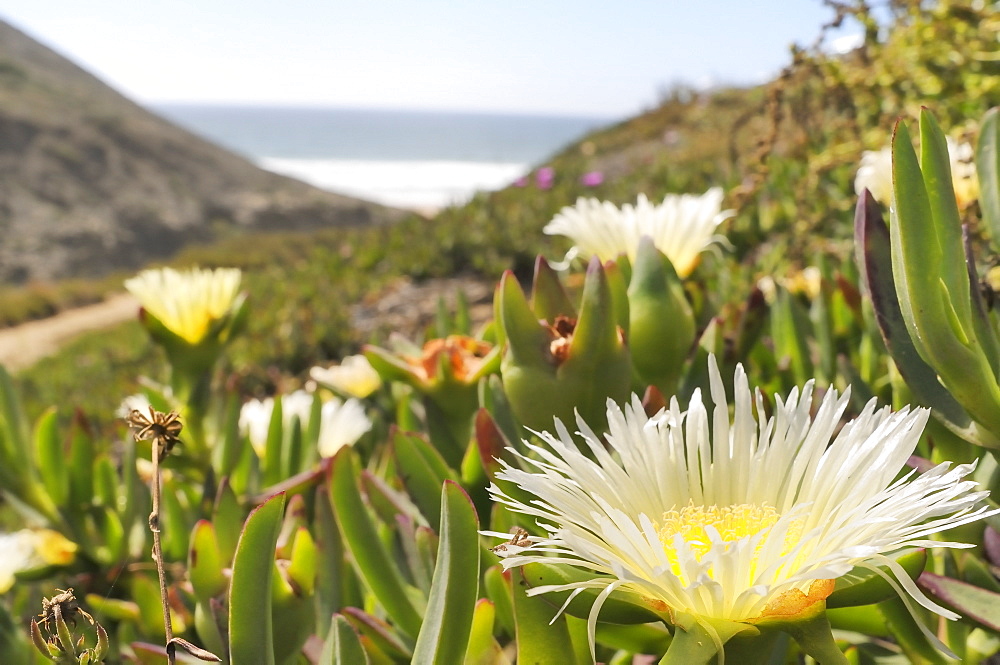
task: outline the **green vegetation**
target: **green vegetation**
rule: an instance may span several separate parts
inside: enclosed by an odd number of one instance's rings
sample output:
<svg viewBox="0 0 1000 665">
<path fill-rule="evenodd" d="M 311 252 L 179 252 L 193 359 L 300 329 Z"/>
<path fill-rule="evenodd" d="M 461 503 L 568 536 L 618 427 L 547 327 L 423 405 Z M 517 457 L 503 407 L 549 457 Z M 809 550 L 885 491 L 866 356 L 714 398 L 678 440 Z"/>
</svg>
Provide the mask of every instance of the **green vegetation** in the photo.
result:
<svg viewBox="0 0 1000 665">
<path fill-rule="evenodd" d="M 944 662 L 928 635 L 936 634 L 962 662 L 978 663 L 1000 651 L 999 514 L 961 513 L 973 484 L 999 491 L 1000 319 L 967 261 L 989 266 L 1000 220 L 1000 112 L 986 112 L 1000 85 L 997 19 L 985 5 L 947 0 L 936 3 L 890 2 L 891 24 L 878 30 L 864 5 L 838 6 L 843 18 L 868 26 L 866 45 L 842 57 L 802 49 L 779 78 L 763 88 L 696 94 L 677 89 L 657 109 L 582 139 L 548 161 L 555 181 L 484 194 L 429 221 L 414 215 L 388 226 L 235 237 L 178 254 L 171 266 L 240 267 L 250 301 L 232 300 L 197 339 L 188 339 L 154 316 L 80 339 L 12 380 L 0 374 L 0 518 L 13 531 L 27 513 L 77 550 L 19 575 L 27 584 L 0 599 L 0 659 L 21 662 L 30 645 L 14 618 L 29 615 L 52 585 L 75 586 L 111 639 L 91 649 L 161 663 L 171 633 L 233 661 L 301 665 L 310 635 L 321 663 L 505 663 L 515 656 L 547 663 L 630 662 L 634 654 L 653 653 L 665 664 L 712 662 L 722 645 L 731 662 Z M 542 234 L 542 226 L 580 195 L 627 203 L 721 186 L 734 213 L 692 274 L 680 276 L 665 251 L 644 240 L 630 257 L 557 272 L 537 256 L 561 259 L 570 242 Z M 468 308 L 440 309 L 435 323 L 406 343 L 380 330 L 365 340 L 353 325 L 354 307 L 404 279 L 439 278 L 500 282 L 494 317 L 471 338 Z M 331 400 L 325 388 L 295 404 L 293 389 L 304 384 L 310 367 L 362 350 L 383 385 L 360 399 L 369 422 L 331 456 L 319 452 Z M 893 146 L 894 203 L 887 227 L 878 202 L 853 190 L 861 152 L 886 147 L 899 114 L 921 140 L 919 158 L 901 129 Z M 976 139 L 982 206 L 957 207 L 944 135 Z M 166 568 L 157 571 L 172 605 L 165 621 L 149 553 L 146 517 L 161 452 L 164 484 L 158 519 Z M 575 411 L 597 430 L 618 427 L 614 440 L 532 435 Z M 755 611 L 703 612 L 745 575 L 758 579 Z M 279 394 L 258 432 L 240 427 L 240 407 L 249 395 Z M 121 436 L 118 404 L 141 387 L 158 412 L 130 414 L 135 436 Z M 72 650 L 69 628 L 52 619 L 34 645 L 44 652 Z M 676 395 L 680 408 L 711 394 L 717 410 L 646 420 Z M 924 609 L 909 611 L 884 574 L 915 579 L 903 593 L 925 599 Z M 670 456 L 639 434 L 670 429 Z M 637 399 L 624 417 L 606 406 L 632 390 Z M 758 393 L 757 416 L 740 378 L 738 363 Z M 551 538 L 567 560 L 547 556 L 537 542 Z M 801 560 L 822 561 L 782 588 Z M 579 179 L 591 170 L 604 173 L 604 183 L 586 188 Z M 548 525 L 586 532 L 572 544 Z M 964 617 L 939 630 L 937 617 L 951 610 Z M 971 464 L 947 475 L 933 465 L 945 461 Z M 594 603 L 604 603 L 595 626 L 587 622 Z"/>
</svg>

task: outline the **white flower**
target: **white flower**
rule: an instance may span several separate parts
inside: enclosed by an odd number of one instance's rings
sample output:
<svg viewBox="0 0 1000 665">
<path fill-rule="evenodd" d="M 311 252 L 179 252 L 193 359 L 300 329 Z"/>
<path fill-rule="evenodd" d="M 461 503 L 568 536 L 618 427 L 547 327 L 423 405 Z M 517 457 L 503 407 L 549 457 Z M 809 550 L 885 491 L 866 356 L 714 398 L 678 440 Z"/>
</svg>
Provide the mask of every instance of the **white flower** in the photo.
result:
<svg viewBox="0 0 1000 665">
<path fill-rule="evenodd" d="M 565 207 L 543 228 L 546 234 L 568 236 L 575 244 L 571 255 L 596 256 L 603 261 L 613 260 L 623 253 L 634 261 L 640 238 L 649 236 L 657 248 L 670 259 L 679 276 L 687 276 L 696 267 L 700 253 L 712 242 L 716 227 L 731 215 L 731 211 L 720 212 L 723 195 L 722 188 L 713 187 L 701 196 L 668 194 L 660 205 L 654 205 L 641 193 L 635 206 L 627 204 L 620 209 L 609 202 L 602 202 L 592 198 L 580 198 L 574 207 Z"/>
<path fill-rule="evenodd" d="M 327 386 L 340 393 L 363 399 L 378 389 L 381 384 L 381 378 L 364 355 L 352 355 L 344 358 L 339 366 L 334 366 L 329 368 L 317 367 L 310 368 L 310 377 L 319 383 Z"/>
<path fill-rule="evenodd" d="M 352 445 L 365 433 L 371 429 L 372 425 L 361 403 L 353 397 L 345 402 L 337 398 L 331 398 L 321 404 L 318 448 L 321 456 L 331 456 L 344 445 Z M 245 403 L 241 410 L 239 423 L 241 431 L 248 437 L 259 457 L 264 457 L 274 405 L 273 397 L 262 400 L 252 399 Z M 306 391 L 298 390 L 282 396 L 282 424 L 284 428 L 291 427 L 293 420 L 297 417 L 303 430 L 309 427 L 314 396 Z"/>
<path fill-rule="evenodd" d="M 266 447 L 268 432 L 274 406 L 274 399 L 269 397 L 262 400 L 252 399 L 245 403 L 240 411 L 239 426 L 242 433 L 248 437 L 252 446 L 259 456 L 263 456 Z M 303 431 L 308 427 L 314 398 L 311 394 L 303 390 L 298 390 L 282 396 L 282 425 L 286 428 L 291 426 L 294 418 L 298 418 Z"/>
<path fill-rule="evenodd" d="M 877 151 L 863 151 L 861 162 L 855 178 L 855 190 L 857 195 L 861 197 L 866 187 L 876 200 L 884 205 L 890 205 L 893 189 L 891 167 L 891 148 L 888 147 Z"/>
<path fill-rule="evenodd" d="M 331 399 L 323 404 L 321 413 L 322 417 L 318 445 L 320 455 L 324 457 L 332 456 L 341 448 L 346 445 L 353 445 L 358 439 L 372 428 L 372 423 L 366 415 L 363 405 L 356 399 L 352 398 L 342 402 L 338 399 Z"/>
<path fill-rule="evenodd" d="M 238 269 L 195 269 L 180 271 L 168 268 L 141 271 L 137 276 L 125 281 L 125 288 L 136 297 L 144 309 L 162 323 L 164 327 L 191 344 L 196 344 L 204 338 L 213 322 L 221 318 L 230 311 L 239 293 L 242 272 Z"/>
<path fill-rule="evenodd" d="M 866 187 L 875 199 L 884 205 L 890 205 L 893 191 L 891 146 L 878 151 L 864 151 L 855 181 L 855 191 L 859 197 Z M 947 146 L 949 154 L 953 185 L 958 205 L 962 209 L 978 198 L 979 189 L 972 146 L 968 143 L 959 144 L 947 136 Z"/>
<path fill-rule="evenodd" d="M 57 532 L 49 529 L 23 529 L 12 533 L 0 533 L 0 594 L 4 593 L 12 587 L 15 581 L 15 574 L 21 571 L 53 565 L 66 565 L 73 561 L 78 546 Z"/>
<path fill-rule="evenodd" d="M 713 356 L 709 363 L 713 410 L 710 414 L 697 390 L 685 412 L 676 401 L 652 418 L 646 416 L 637 397 L 624 410 L 608 402 L 609 447 L 580 419 L 579 434 L 593 459 L 582 453 L 565 425 L 556 421 L 556 434 L 540 433 L 545 446 L 527 444 L 535 455 L 523 458 L 520 469 L 505 463 L 498 477 L 515 484 L 533 497 L 520 501 L 491 486 L 493 498 L 514 510 L 534 517 L 548 536 L 531 538 L 527 548 L 508 548 L 505 569 L 536 561 L 574 565 L 606 576 L 566 586 L 534 588 L 532 594 L 571 588 L 629 589 L 698 619 L 752 622 L 792 607 L 806 608 L 831 594 L 834 580 L 856 567 L 888 566 L 903 589 L 921 605 L 952 619 L 957 615 L 932 603 L 885 553 L 916 547 L 970 547 L 962 543 L 930 540 L 929 535 L 993 514 L 979 504 L 987 493 L 975 491 L 976 483 L 962 480 L 975 466 L 941 464 L 928 471 L 894 480 L 915 448 L 928 416 L 927 409 L 892 411 L 869 402 L 858 417 L 837 429 L 850 397 L 829 389 L 811 417 L 813 383 L 776 400 L 773 416 L 765 420 L 762 394 L 752 395 L 742 366 L 735 373 L 735 415 L 730 418 L 725 389 Z M 600 608 L 601 600 L 591 610 L 591 635 Z"/>
</svg>

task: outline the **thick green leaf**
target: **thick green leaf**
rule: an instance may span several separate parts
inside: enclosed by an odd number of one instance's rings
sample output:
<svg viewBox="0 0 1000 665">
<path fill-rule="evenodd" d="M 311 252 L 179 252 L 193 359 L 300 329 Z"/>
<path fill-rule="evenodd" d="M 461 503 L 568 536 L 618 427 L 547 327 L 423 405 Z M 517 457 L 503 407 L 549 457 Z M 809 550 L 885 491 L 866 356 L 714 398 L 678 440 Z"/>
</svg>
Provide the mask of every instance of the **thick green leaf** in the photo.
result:
<svg viewBox="0 0 1000 665">
<path fill-rule="evenodd" d="M 414 661 L 421 663 L 446 665 L 463 663 L 466 653 L 475 605 L 478 596 L 479 564 L 478 519 L 470 498 L 460 486 L 452 481 L 445 481 L 441 494 L 441 516 L 436 564 L 424 620 L 414 650 Z"/>
<path fill-rule="evenodd" d="M 1000 341 L 992 324 L 981 307 L 976 306 L 979 299 L 978 276 L 973 269 L 970 277 L 961 217 L 957 205 L 950 165 L 951 161 L 945 135 L 930 112 L 925 107 L 920 114 L 921 156 L 921 168 L 941 249 L 943 264 L 942 278 L 962 327 L 972 330 L 980 351 L 992 370 L 994 378 L 1000 368 Z"/>
<path fill-rule="evenodd" d="M 297 656 L 314 628 L 316 617 L 312 595 L 296 585 L 287 574 L 287 569 L 282 570 L 277 560 L 273 562 L 271 594 L 271 621 L 273 633 L 276 637 L 273 644 L 275 662 L 279 665 L 291 665 L 297 662 Z"/>
<path fill-rule="evenodd" d="M 926 637 L 910 610 L 904 603 L 902 599 L 895 597 L 882 602 L 878 606 L 892 635 L 896 640 L 906 656 L 910 658 L 911 662 L 944 665 L 949 662 Z"/>
<path fill-rule="evenodd" d="M 554 321 L 557 316 L 564 316 L 570 318 L 577 318 L 577 311 L 561 283 L 557 274 L 540 254 L 536 259 L 532 286 L 531 307 L 538 319 Z"/>
<path fill-rule="evenodd" d="M 280 527 L 285 498 L 285 494 L 278 494 L 253 510 L 248 517 L 238 543 L 233 564 L 229 598 L 229 630 L 231 659 L 233 663 L 252 665 L 274 665 L 274 646 L 271 615 L 271 590 L 275 548 Z"/>
<path fill-rule="evenodd" d="M 476 603 L 473 613 L 468 649 L 465 656 L 464 665 L 509 665 L 509 661 L 504 654 L 502 649 L 493 635 L 493 628 L 495 617 L 495 605 L 487 599 L 480 599 Z"/>
<path fill-rule="evenodd" d="M 397 566 L 380 539 L 375 524 L 362 500 L 358 485 L 360 473 L 358 469 L 354 451 L 346 446 L 333 458 L 330 486 L 334 513 L 353 558 L 359 574 L 389 615 L 405 633 L 414 636 L 418 635 L 422 620 L 420 611 L 411 600 L 412 592 L 406 589 L 411 586 L 402 576 Z"/>
<path fill-rule="evenodd" d="M 280 397 L 276 397 L 273 402 L 273 406 L 270 419 L 263 458 L 261 461 L 262 479 L 264 486 L 270 486 L 284 479 L 281 467 L 282 462 L 284 437 L 283 414 L 283 401 Z"/>
<path fill-rule="evenodd" d="M 771 309 L 771 332 L 774 344 L 775 359 L 783 366 L 789 367 L 794 382 L 800 385 L 814 377 L 814 369 L 807 341 L 815 336 L 806 310 L 783 286 L 777 288 L 777 298 Z"/>
<path fill-rule="evenodd" d="M 663 623 L 654 623 L 626 625 L 601 622 L 597 624 L 596 635 L 597 643 L 617 649 L 638 653 L 663 653 L 668 649 L 672 636 L 670 632 Z"/>
<path fill-rule="evenodd" d="M 921 171 L 904 125 L 898 124 L 893 143 L 893 220 L 890 226 L 893 273 L 903 319 L 918 352 L 940 377 L 943 384 L 973 419 L 991 431 L 1000 431 L 1000 393 L 995 374 L 997 356 L 995 340 L 991 337 L 980 339 L 979 334 L 988 329 L 988 324 L 972 320 L 980 313 L 973 311 L 968 270 L 960 225 L 956 226 L 957 210 L 951 212 L 943 180 L 948 167 L 940 162 L 947 159 L 947 149 L 941 155 L 943 136 L 928 122 L 922 122 L 925 173 Z"/>
<path fill-rule="evenodd" d="M 183 502 L 181 483 L 175 475 L 164 480 L 161 494 L 160 513 L 161 537 L 164 556 L 167 560 L 180 561 L 186 559 L 188 552 L 188 544 L 187 540 L 193 526 L 188 520 L 190 516 Z"/>
<path fill-rule="evenodd" d="M 301 527 L 297 531 L 293 541 L 289 563 L 287 570 L 289 579 L 306 595 L 312 595 L 315 587 L 318 555 L 317 547 L 308 529 Z"/>
<path fill-rule="evenodd" d="M 398 431 L 393 438 L 392 447 L 399 476 L 412 499 L 429 524 L 440 524 L 440 495 L 442 483 L 449 479 L 457 481 L 457 476 L 450 470 L 438 451 L 419 436 Z"/>
<path fill-rule="evenodd" d="M 855 218 L 855 236 L 858 262 L 873 308 L 881 335 L 900 373 L 918 401 L 922 404 L 933 408 L 935 416 L 954 432 L 967 440 L 993 447 L 1000 445 L 1000 441 L 993 434 L 977 425 L 963 408 L 941 384 L 935 371 L 921 358 L 904 320 L 893 275 L 889 230 L 882 217 L 878 204 L 868 191 L 858 201 Z"/>
<path fill-rule="evenodd" d="M 976 166 L 980 189 L 979 199 L 984 222 L 990 231 L 991 243 L 996 252 L 1000 246 L 1000 107 L 995 107 L 986 113 L 981 123 L 976 155 Z"/>
<path fill-rule="evenodd" d="M 188 573 L 195 595 L 201 600 L 205 601 L 224 592 L 227 586 L 227 579 L 223 572 L 223 568 L 228 566 L 228 561 L 223 562 L 216 537 L 214 526 L 206 520 L 201 520 L 196 523 L 189 540 Z"/>
<path fill-rule="evenodd" d="M 666 605 L 622 589 L 618 589 L 609 596 L 602 606 L 599 617 L 602 622 L 625 624 L 647 623 L 661 620 L 668 612 Z M 530 588 L 546 585 L 560 585 L 591 580 L 598 576 L 570 566 L 533 562 L 520 567 L 524 579 Z M 564 610 L 567 614 L 584 619 L 588 618 L 592 607 L 602 589 L 585 589 L 577 594 Z M 536 596 L 556 608 L 561 607 L 572 591 L 549 592 Z"/>
<path fill-rule="evenodd" d="M 527 585 L 517 570 L 508 581 L 511 585 L 516 631 L 517 653 L 516 663 L 530 663 L 534 665 L 573 665 L 573 646 L 564 617 L 554 617 L 556 610 L 552 605 L 538 597 L 530 597 L 526 595 Z"/>
<path fill-rule="evenodd" d="M 696 329 L 693 311 L 685 295 L 682 284 L 668 258 L 657 249 L 649 237 L 643 237 L 639 244 L 631 280 L 627 291 L 629 316 L 628 339 L 634 368 L 644 383 L 655 385 L 663 394 L 675 394 L 684 364 L 694 346 Z"/>
<path fill-rule="evenodd" d="M 366 665 L 370 662 L 357 633 L 347 620 L 339 614 L 335 614 L 332 619 L 329 631 L 319 660 L 318 665 Z"/>
<path fill-rule="evenodd" d="M 846 607 L 827 610 L 827 617 L 833 629 L 862 633 L 872 637 L 886 637 L 890 636 L 884 617 L 877 606 L 873 605 L 864 606 Z"/>
<path fill-rule="evenodd" d="M 25 421 L 22 408 L 16 393 L 11 376 L 4 367 L 0 364 L 0 428 L 0 443 L 3 447 L 3 451 L 9 462 L 14 468 L 27 469 L 29 465 L 27 456 L 30 449 L 28 445 L 28 427 Z"/>
<path fill-rule="evenodd" d="M 496 620 L 501 628 L 512 638 L 515 633 L 515 625 L 513 603 L 509 578 L 511 573 L 504 573 L 499 565 L 494 565 L 487 569 L 484 575 L 484 585 L 487 597 L 494 603 Z"/>
<path fill-rule="evenodd" d="M 232 561 L 242 529 L 243 521 L 243 510 L 236 495 L 227 479 L 223 479 L 218 490 L 214 507 L 212 522 L 219 549 L 221 561 L 228 563 Z"/>
<path fill-rule="evenodd" d="M 316 591 L 317 613 L 317 632 L 321 638 L 325 638 L 330 625 L 323 619 L 347 604 L 343 600 L 344 575 L 350 574 L 344 559 L 343 544 L 333 513 L 326 484 L 317 488 L 314 502 L 315 510 L 314 525 L 317 562 Z"/>
<path fill-rule="evenodd" d="M 851 571 L 837 579 L 834 592 L 827 598 L 826 605 L 829 609 L 865 605 L 879 602 L 898 595 L 891 585 L 881 576 L 866 568 L 857 567 Z M 923 548 L 906 552 L 894 557 L 912 579 L 916 579 L 924 569 L 928 555 Z"/>
<path fill-rule="evenodd" d="M 225 417 L 222 426 L 221 436 L 212 451 L 213 459 L 213 466 L 218 477 L 227 477 L 231 475 L 236 467 L 243 453 L 246 440 L 239 432 L 239 420 L 241 408 L 241 395 L 235 390 L 228 393 L 226 404 Z"/>
<path fill-rule="evenodd" d="M 955 579 L 925 572 L 918 579 L 919 586 L 927 593 L 947 607 L 959 613 L 965 618 L 973 621 L 993 631 L 1000 631 L 1000 593 L 986 589 Z"/>
<path fill-rule="evenodd" d="M 94 462 L 94 478 L 95 492 L 92 502 L 118 511 L 118 491 L 120 483 L 116 472 L 115 465 L 107 455 L 100 455 Z"/>
<path fill-rule="evenodd" d="M 342 613 L 360 635 L 373 660 L 379 660 L 374 654 L 380 654 L 384 656 L 381 660 L 388 658 L 395 660 L 410 661 L 412 655 L 411 642 L 402 636 L 390 625 L 382 620 L 354 607 L 346 607 Z"/>
<path fill-rule="evenodd" d="M 35 452 L 39 472 L 46 491 L 56 505 L 64 505 L 68 497 L 69 487 L 69 467 L 65 463 L 66 453 L 63 449 L 62 441 L 59 436 L 57 425 L 57 415 L 55 407 L 49 407 L 36 422 L 34 434 Z"/>
</svg>

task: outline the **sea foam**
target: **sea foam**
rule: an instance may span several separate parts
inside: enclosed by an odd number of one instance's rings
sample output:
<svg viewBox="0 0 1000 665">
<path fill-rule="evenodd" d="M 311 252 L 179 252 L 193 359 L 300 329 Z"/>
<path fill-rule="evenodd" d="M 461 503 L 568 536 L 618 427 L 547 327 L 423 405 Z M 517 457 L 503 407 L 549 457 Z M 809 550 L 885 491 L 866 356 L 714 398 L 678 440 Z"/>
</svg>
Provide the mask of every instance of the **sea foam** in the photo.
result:
<svg viewBox="0 0 1000 665">
<path fill-rule="evenodd" d="M 488 191 L 503 188 L 529 171 L 530 164 L 434 160 L 427 161 L 409 160 L 405 161 L 342 159 L 317 159 L 274 157 L 262 157 L 256 161 L 261 167 L 276 173 L 296 178 L 324 189 L 396 207 L 424 210 L 431 210 L 467 202 L 477 191 Z"/>
</svg>

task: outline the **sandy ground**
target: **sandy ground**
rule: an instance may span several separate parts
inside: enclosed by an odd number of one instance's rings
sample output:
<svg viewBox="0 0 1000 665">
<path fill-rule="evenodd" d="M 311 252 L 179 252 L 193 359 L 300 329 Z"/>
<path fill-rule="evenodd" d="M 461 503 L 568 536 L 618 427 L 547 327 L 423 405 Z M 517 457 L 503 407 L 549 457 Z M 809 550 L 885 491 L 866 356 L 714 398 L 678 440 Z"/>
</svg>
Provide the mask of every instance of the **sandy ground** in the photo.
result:
<svg viewBox="0 0 1000 665">
<path fill-rule="evenodd" d="M 29 322 L 10 328 L 0 329 L 0 365 L 13 372 L 20 370 L 55 352 L 60 346 L 83 332 L 100 329 L 136 316 L 139 307 L 137 299 L 128 294 L 118 294 L 103 302 L 66 311 L 49 318 Z"/>
</svg>

